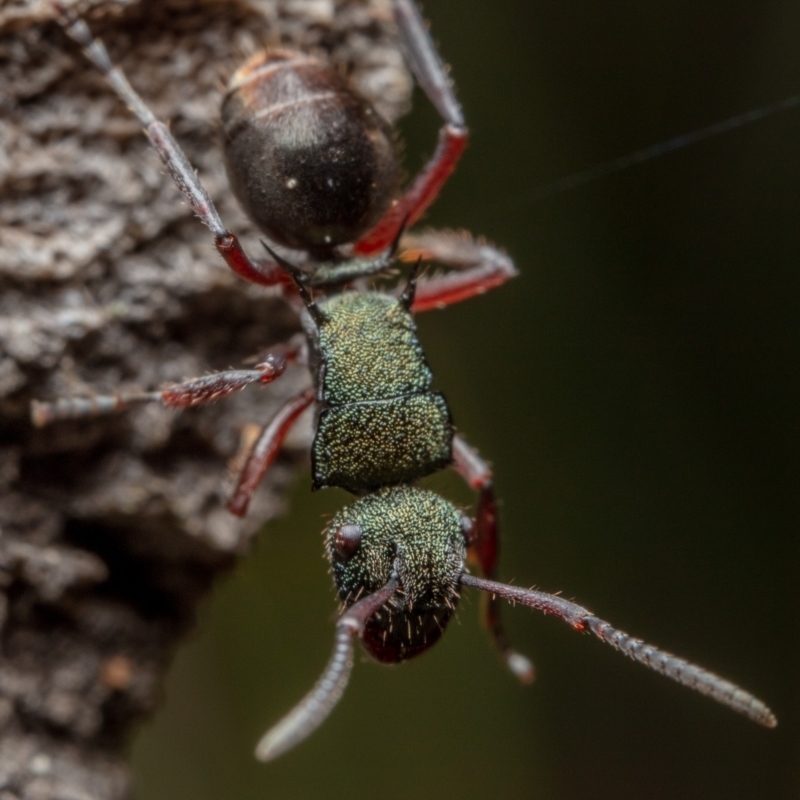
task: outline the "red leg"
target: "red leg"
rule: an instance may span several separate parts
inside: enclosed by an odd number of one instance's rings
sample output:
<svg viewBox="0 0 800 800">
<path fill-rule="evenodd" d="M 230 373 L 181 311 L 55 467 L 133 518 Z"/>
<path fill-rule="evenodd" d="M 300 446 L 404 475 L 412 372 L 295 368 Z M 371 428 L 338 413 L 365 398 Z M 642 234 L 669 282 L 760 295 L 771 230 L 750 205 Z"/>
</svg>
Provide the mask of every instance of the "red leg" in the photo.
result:
<svg viewBox="0 0 800 800">
<path fill-rule="evenodd" d="M 367 256 L 377 253 L 387 248 L 395 238 L 402 226 L 409 227 L 417 221 L 434 200 L 454 170 L 467 144 L 468 133 L 466 128 L 447 125 L 441 129 L 438 146 L 432 158 L 404 193 L 385 213 L 372 230 L 356 243 L 355 251 L 358 255 Z"/>
<path fill-rule="evenodd" d="M 113 64 L 104 45 L 93 37 L 85 22 L 56 1 L 60 22 L 70 37 L 80 45 L 87 58 L 103 73 L 111 87 L 133 112 L 142 124 L 149 139 L 174 181 L 194 212 L 213 234 L 217 249 L 231 269 L 247 281 L 265 286 L 291 286 L 291 283 L 275 263 L 250 259 L 235 236 L 225 228 L 211 199 L 180 146 L 164 123 L 158 120 L 128 82 L 123 72 Z"/>
<path fill-rule="evenodd" d="M 296 344 L 278 345 L 263 355 L 260 363 L 252 370 L 233 370 L 213 374 L 170 385 L 161 390 L 150 392 L 123 392 L 86 398 L 66 398 L 47 403 L 33 401 L 31 408 L 31 418 L 35 427 L 43 427 L 59 420 L 86 418 L 124 410 L 134 405 L 157 401 L 170 408 L 183 408 L 204 405 L 241 390 L 254 383 L 271 383 L 283 374 L 288 363 L 296 360 L 299 350 Z"/>
<path fill-rule="evenodd" d="M 415 262 L 420 259 L 434 261 L 456 268 L 453 272 L 428 278 L 418 278 L 412 313 L 434 309 L 439 309 L 484 293 L 503 284 L 518 274 L 512 261 L 505 253 L 463 232 L 445 231 L 426 231 L 419 234 L 407 234 L 402 237 L 400 258 L 407 262 Z"/>
<path fill-rule="evenodd" d="M 453 171 L 467 144 L 468 135 L 462 110 L 454 94 L 448 74 L 415 3 L 411 0 L 392 0 L 393 13 L 408 62 L 419 84 L 446 123 L 440 132 L 437 148 L 432 158 L 398 201 L 391 206 L 372 230 L 356 243 L 355 252 L 360 255 L 369 255 L 385 249 L 393 240 L 402 226 L 408 227 L 414 224 L 433 201 Z"/>
<path fill-rule="evenodd" d="M 497 506 L 492 484 L 492 474 L 489 465 L 457 434 L 453 441 L 454 468 L 479 495 L 472 540 L 469 544 L 469 556 L 477 562 L 486 578 L 491 579 L 495 577 L 499 548 L 497 520 Z M 482 605 L 484 622 L 509 669 L 523 683 L 530 683 L 534 678 L 534 668 L 529 659 L 514 650 L 507 639 L 500 615 L 500 603 L 496 596 L 486 595 Z"/>
<path fill-rule="evenodd" d="M 175 408 L 191 407 L 208 404 L 230 394 L 238 391 L 253 383 L 271 383 L 283 374 L 289 361 L 294 361 L 294 352 L 288 353 L 277 353 L 269 356 L 253 370 L 242 370 L 222 372 L 167 387 L 159 392 L 154 393 L 165 406 Z"/>
<path fill-rule="evenodd" d="M 219 235 L 215 233 L 215 246 L 231 270 L 248 282 L 268 287 L 279 286 L 285 291 L 294 292 L 295 288 L 292 279 L 274 262 L 263 260 L 254 261 L 247 255 L 235 234 L 225 230 Z"/>
<path fill-rule="evenodd" d="M 314 401 L 314 390 L 309 388 L 287 402 L 264 430 L 255 443 L 239 476 L 235 490 L 227 505 L 228 510 L 235 515 L 241 517 L 245 515 L 252 496 L 267 470 L 274 461 L 288 432 L 299 416 Z"/>
</svg>

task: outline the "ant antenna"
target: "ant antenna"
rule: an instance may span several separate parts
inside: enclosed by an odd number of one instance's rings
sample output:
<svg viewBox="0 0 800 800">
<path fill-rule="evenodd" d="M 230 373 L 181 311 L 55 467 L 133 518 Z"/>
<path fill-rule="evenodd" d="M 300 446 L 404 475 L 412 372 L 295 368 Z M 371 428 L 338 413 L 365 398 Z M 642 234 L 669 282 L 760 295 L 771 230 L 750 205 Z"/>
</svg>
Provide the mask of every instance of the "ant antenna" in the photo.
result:
<svg viewBox="0 0 800 800">
<path fill-rule="evenodd" d="M 759 724 L 772 728 L 777 725 L 777 719 L 769 708 L 761 701 L 736 685 L 698 666 L 628 635 L 595 616 L 585 608 L 552 594 L 520 588 L 463 574 L 461 578 L 462 585 L 469 586 L 501 597 L 513 603 L 518 602 L 561 619 L 578 631 L 589 631 L 599 639 L 630 658 L 669 678 L 717 701 Z"/>
<path fill-rule="evenodd" d="M 411 312 L 415 296 L 417 281 L 421 265 L 422 257 L 420 256 L 412 268 L 409 275 L 408 280 L 399 301 L 406 311 Z"/>
<path fill-rule="evenodd" d="M 362 636 L 367 620 L 385 604 L 398 588 L 399 580 L 395 569 L 390 580 L 380 589 L 355 603 L 337 621 L 333 652 L 322 675 L 309 693 L 285 716 L 275 725 L 265 733 L 257 745 L 255 753 L 257 759 L 266 762 L 274 759 L 291 749 L 305 739 L 321 725 L 339 701 L 348 683 L 353 664 L 354 647 L 353 636 Z"/>
<path fill-rule="evenodd" d="M 309 313 L 319 327 L 326 321 L 326 318 L 313 299 L 306 285 L 306 274 L 298 267 L 276 253 L 264 240 L 260 240 L 262 245 L 270 256 L 293 280 L 300 296 L 304 303 Z"/>
</svg>

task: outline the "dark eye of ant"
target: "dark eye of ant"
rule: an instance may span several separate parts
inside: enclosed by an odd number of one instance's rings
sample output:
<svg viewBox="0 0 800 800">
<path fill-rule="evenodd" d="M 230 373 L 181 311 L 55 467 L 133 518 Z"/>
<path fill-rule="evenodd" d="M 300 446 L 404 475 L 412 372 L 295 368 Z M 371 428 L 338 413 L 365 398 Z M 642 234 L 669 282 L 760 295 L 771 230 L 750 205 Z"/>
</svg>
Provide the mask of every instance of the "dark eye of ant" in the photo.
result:
<svg viewBox="0 0 800 800">
<path fill-rule="evenodd" d="M 461 520 L 461 526 L 465 542 L 468 546 L 472 544 L 474 539 L 474 524 L 472 519 L 466 515 L 462 515 Z"/>
<path fill-rule="evenodd" d="M 362 530 L 357 524 L 345 524 L 336 531 L 333 540 L 333 546 L 337 554 L 344 560 L 348 560 L 353 557 L 360 547 L 362 536 Z"/>
</svg>

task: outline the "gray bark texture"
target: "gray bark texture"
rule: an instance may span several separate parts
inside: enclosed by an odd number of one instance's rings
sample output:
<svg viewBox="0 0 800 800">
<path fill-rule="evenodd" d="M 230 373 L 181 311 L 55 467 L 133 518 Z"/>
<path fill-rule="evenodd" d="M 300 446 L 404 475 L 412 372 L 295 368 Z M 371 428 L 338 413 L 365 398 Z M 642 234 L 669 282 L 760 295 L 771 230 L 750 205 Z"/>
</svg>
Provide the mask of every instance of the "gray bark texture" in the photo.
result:
<svg viewBox="0 0 800 800">
<path fill-rule="evenodd" d="M 155 708 L 161 677 L 176 644 L 191 625 L 196 604 L 219 574 L 230 568 L 262 524 L 277 513 L 296 458 L 307 445 L 311 428 L 301 426 L 254 500 L 247 521 L 236 520 L 224 510 L 226 469 L 250 425 L 265 423 L 280 404 L 310 380 L 302 369 L 291 370 L 270 388 L 255 387 L 207 408 L 174 412 L 150 405 L 124 414 L 33 429 L 29 421 L 29 401 L 155 386 L 234 366 L 299 329 L 295 313 L 269 290 L 246 285 L 226 269 L 204 227 L 192 217 L 132 116 L 54 22 L 49 0 L 0 0 L 0 627 L 0 800 L 108 800 L 131 796 L 126 749 L 134 723 Z M 387 0 L 244 0 L 200 3 L 181 0 L 103 0 L 75 5 L 158 116 L 169 121 L 226 220 L 255 254 L 258 235 L 229 195 L 216 130 L 219 103 L 226 78 L 244 57 L 267 45 L 281 44 L 327 55 L 392 122 L 407 108 L 412 84 L 398 50 Z"/>
</svg>

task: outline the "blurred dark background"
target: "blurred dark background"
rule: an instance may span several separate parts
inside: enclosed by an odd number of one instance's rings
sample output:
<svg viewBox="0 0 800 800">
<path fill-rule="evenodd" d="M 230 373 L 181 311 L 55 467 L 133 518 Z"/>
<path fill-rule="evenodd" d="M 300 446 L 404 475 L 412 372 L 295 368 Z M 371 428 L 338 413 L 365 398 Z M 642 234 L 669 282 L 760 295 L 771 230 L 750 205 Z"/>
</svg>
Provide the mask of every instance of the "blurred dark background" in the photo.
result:
<svg viewBox="0 0 800 800">
<path fill-rule="evenodd" d="M 800 476 L 800 110 L 789 111 L 541 201 L 535 187 L 635 150 L 800 92 L 800 4 L 793 2 L 535 2 L 531 0 L 428 0 L 424 10 L 456 79 L 474 137 L 460 169 L 429 216 L 431 225 L 467 228 L 505 246 L 523 273 L 514 283 L 482 298 L 419 319 L 422 341 L 460 429 L 494 463 L 502 510 L 502 578 L 571 596 L 623 629 L 721 672 L 767 700 L 781 721 L 771 732 L 666 681 L 563 625 L 522 609 L 508 609 L 507 623 L 519 648 L 535 658 L 539 678 L 523 689 L 502 669 L 477 621 L 478 599 L 468 596 L 443 642 L 419 661 L 388 669 L 358 659 L 350 690 L 328 723 L 307 743 L 271 766 L 258 765 L 251 756 L 257 737 L 308 690 L 330 655 L 335 603 L 319 537 L 324 518 L 347 499 L 335 490 L 311 495 L 307 471 L 300 475 L 287 518 L 265 530 L 256 550 L 206 604 L 197 635 L 177 654 L 162 707 L 134 744 L 140 800 L 300 798 L 630 798 L 667 799 L 797 798 L 800 787 L 800 584 L 798 580 Z M 432 151 L 439 121 L 420 94 L 404 125 L 409 171 Z M 429 483 L 461 504 L 472 500 L 457 479 L 443 474 Z"/>
</svg>

